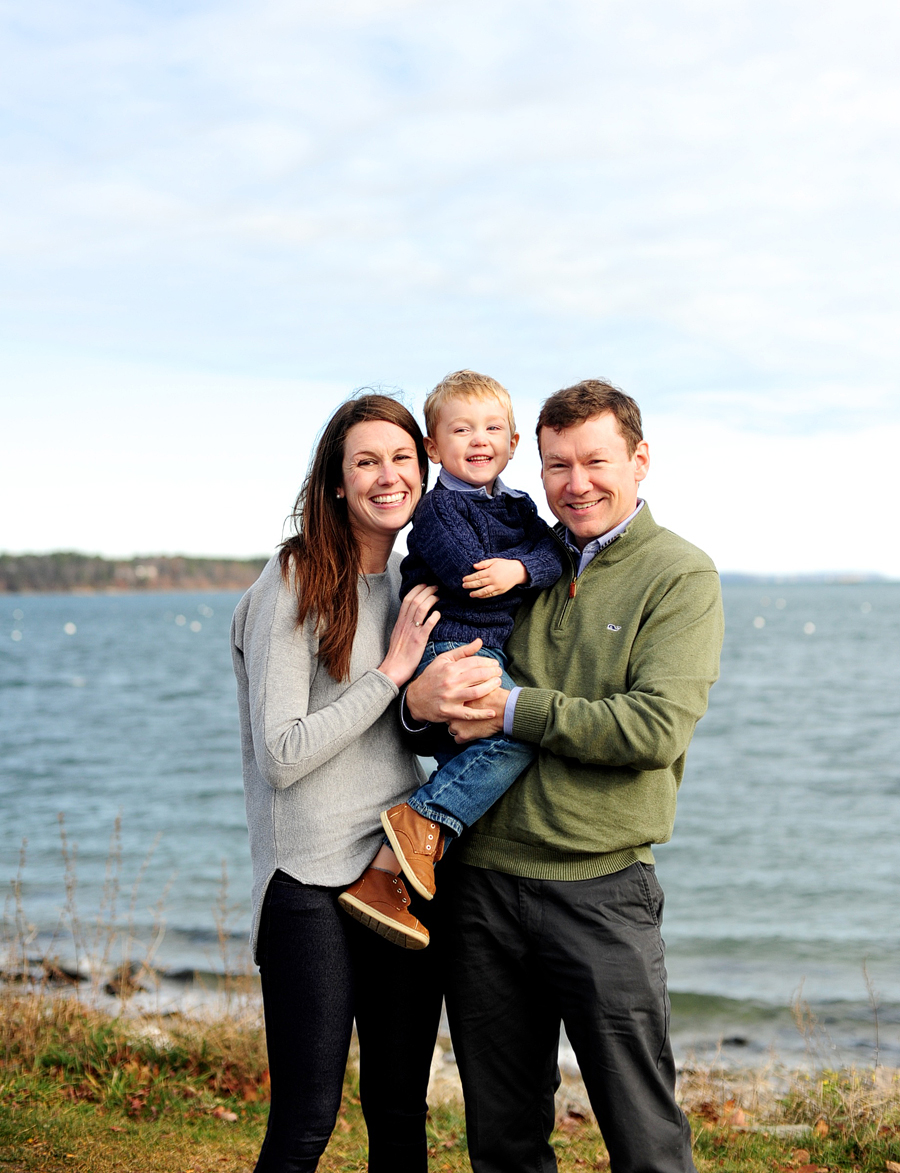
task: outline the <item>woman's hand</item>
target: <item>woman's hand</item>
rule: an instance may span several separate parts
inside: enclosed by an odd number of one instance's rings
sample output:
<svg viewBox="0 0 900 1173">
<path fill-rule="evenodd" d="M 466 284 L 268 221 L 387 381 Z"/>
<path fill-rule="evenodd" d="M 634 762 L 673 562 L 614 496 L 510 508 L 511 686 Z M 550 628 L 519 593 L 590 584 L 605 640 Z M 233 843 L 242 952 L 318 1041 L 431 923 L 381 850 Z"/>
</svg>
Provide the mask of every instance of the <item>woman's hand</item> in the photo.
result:
<svg viewBox="0 0 900 1173">
<path fill-rule="evenodd" d="M 418 721 L 437 723 L 453 721 L 476 721 L 496 717 L 496 708 L 472 705 L 496 690 L 501 676 L 501 667 L 495 659 L 476 655 L 483 642 L 477 639 L 471 643 L 440 654 L 411 684 L 406 693 L 406 706 L 411 716 Z"/>
<path fill-rule="evenodd" d="M 524 563 L 516 559 L 492 558 L 473 564 L 474 573 L 463 578 L 462 585 L 474 599 L 488 598 L 507 593 L 515 586 L 527 583 L 528 573 Z"/>
<path fill-rule="evenodd" d="M 411 589 L 403 599 L 398 617 L 391 634 L 387 655 L 379 666 L 379 670 L 386 675 L 399 687 L 409 680 L 419 663 L 434 626 L 440 618 L 440 612 L 434 611 L 428 613 L 437 601 L 437 589 L 432 585 L 421 584 Z"/>
</svg>

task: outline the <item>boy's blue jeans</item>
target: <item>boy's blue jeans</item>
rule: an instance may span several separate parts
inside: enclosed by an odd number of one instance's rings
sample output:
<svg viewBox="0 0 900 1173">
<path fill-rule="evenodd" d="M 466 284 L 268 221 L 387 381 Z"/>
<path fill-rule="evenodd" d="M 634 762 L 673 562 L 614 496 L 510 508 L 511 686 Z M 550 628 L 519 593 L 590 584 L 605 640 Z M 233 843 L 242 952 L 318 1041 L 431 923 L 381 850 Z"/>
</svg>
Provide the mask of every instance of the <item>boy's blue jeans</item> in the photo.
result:
<svg viewBox="0 0 900 1173">
<path fill-rule="evenodd" d="M 439 823 L 455 837 L 485 813 L 537 756 L 537 746 L 513 740 L 501 732 L 488 738 L 478 740 L 456 750 L 435 754 L 439 768 L 408 800 L 409 806 L 419 814 Z M 439 641 L 428 643 L 416 674 L 417 676 L 441 653 L 463 645 L 459 642 Z M 516 686 L 506 671 L 507 659 L 502 649 L 482 647 L 478 654 L 498 660 L 502 668 L 501 685 L 507 690 Z"/>
</svg>

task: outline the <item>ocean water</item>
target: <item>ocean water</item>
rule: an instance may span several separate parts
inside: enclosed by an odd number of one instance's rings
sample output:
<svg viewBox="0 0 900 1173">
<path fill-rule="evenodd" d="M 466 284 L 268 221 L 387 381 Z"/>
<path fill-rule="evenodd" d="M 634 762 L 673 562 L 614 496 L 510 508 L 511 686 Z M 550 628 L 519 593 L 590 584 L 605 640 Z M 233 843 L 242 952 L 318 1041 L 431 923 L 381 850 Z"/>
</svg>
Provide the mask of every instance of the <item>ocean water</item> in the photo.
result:
<svg viewBox="0 0 900 1173">
<path fill-rule="evenodd" d="M 737 1060 L 763 1056 L 773 1046 L 781 1053 L 830 1048 L 845 1061 L 864 1062 L 874 1054 L 876 1000 L 880 1058 L 900 1062 L 900 584 L 725 584 L 727 632 L 720 679 L 691 747 L 673 841 L 657 849 L 658 870 L 667 898 L 664 928 L 677 1045 L 704 1052 L 717 1046 Z M 150 594 L 0 597 L 0 876 L 6 934 L 14 933 L 18 902 L 38 954 L 54 938 L 65 956 L 73 908 L 88 938 L 96 921 L 117 920 L 121 943 L 130 935 L 153 947 L 157 966 L 219 970 L 244 964 L 250 873 L 244 817 L 235 697 L 228 638 L 235 593 Z M 800 1033 L 788 1007 L 798 1000 L 808 1004 L 819 1025 Z M 66 836 L 69 881 L 61 836 L 60 817 Z"/>
</svg>

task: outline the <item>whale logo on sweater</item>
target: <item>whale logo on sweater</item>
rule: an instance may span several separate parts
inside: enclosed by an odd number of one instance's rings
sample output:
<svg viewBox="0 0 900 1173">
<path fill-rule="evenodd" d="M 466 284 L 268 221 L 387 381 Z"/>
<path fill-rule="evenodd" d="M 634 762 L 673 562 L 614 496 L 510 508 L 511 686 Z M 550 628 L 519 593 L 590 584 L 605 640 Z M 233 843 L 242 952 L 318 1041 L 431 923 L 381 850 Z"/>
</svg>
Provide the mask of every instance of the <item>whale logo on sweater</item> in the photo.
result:
<svg viewBox="0 0 900 1173">
<path fill-rule="evenodd" d="M 607 630 L 614 632 L 621 631 L 621 625 L 617 625 L 610 622 L 607 626 Z"/>
</svg>

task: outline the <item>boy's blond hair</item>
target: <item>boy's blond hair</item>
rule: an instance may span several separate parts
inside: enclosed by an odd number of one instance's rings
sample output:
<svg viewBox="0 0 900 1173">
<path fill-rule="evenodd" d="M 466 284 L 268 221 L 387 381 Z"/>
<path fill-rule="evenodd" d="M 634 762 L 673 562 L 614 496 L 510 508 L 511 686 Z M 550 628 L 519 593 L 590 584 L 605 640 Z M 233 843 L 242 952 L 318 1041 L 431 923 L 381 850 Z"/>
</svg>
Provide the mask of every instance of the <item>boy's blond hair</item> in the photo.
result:
<svg viewBox="0 0 900 1173">
<path fill-rule="evenodd" d="M 429 394 L 424 405 L 424 412 L 427 436 L 434 438 L 441 409 L 450 400 L 456 398 L 484 401 L 490 399 L 497 400 L 507 413 L 512 434 L 516 429 L 513 407 L 509 393 L 498 381 L 490 377 L 468 369 L 464 369 L 447 374 Z"/>
</svg>

